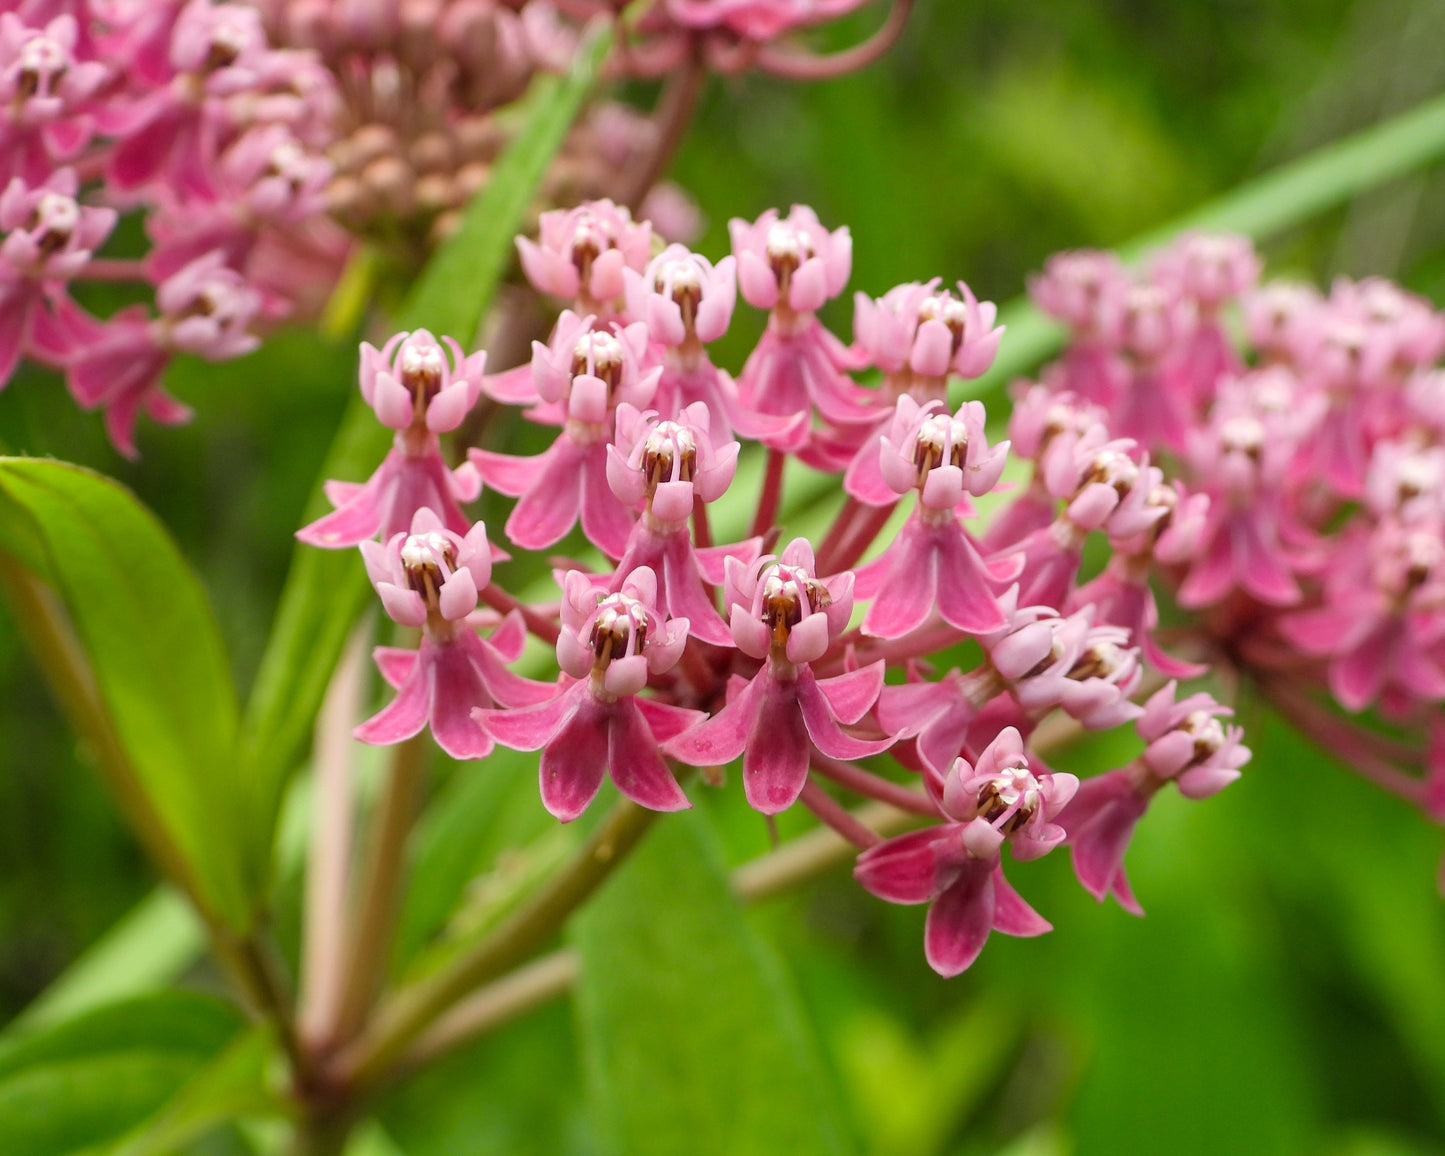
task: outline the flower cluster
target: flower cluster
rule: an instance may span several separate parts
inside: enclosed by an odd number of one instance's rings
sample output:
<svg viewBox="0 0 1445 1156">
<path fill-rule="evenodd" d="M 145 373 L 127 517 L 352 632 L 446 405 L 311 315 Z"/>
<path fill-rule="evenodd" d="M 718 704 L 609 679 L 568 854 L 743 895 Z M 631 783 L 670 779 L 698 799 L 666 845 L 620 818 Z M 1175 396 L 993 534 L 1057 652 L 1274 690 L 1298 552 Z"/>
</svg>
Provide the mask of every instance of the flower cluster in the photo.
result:
<svg viewBox="0 0 1445 1156">
<path fill-rule="evenodd" d="M 1188 798 L 1205 798 L 1230 782 L 1250 756 L 1219 702 L 1163 682 L 1199 671 L 1158 647 L 1149 572 L 1193 556 L 1205 541 L 1212 503 L 1166 479 L 1135 438 L 1115 436 L 1097 402 L 1034 391 L 1015 412 L 1015 445 L 1038 469 L 985 527 L 976 503 L 1001 498 L 1011 443 L 994 437 L 980 401 L 949 405 L 950 386 L 986 372 L 1003 336 L 994 305 L 935 279 L 856 299 L 854 342 L 834 337 L 816 312 L 847 287 L 852 239 L 802 206 L 731 224 L 732 252 L 716 261 L 654 240 L 650 225 L 605 201 L 542 216 L 539 237 L 518 239 L 523 268 L 537 290 L 567 305 L 527 365 L 487 374 L 483 356 L 420 330 L 362 350 L 361 391 L 382 422 L 397 431 L 394 449 L 368 483 L 331 483 L 335 511 L 298 534 L 319 547 L 359 545 L 388 616 L 420 632 L 418 650 L 379 648 L 376 661 L 397 697 L 356 733 L 368 742 L 396 742 L 429 725 L 440 746 L 458 758 L 480 758 L 496 744 L 540 752 L 541 800 L 563 822 L 579 816 L 609 776 L 622 795 L 657 811 L 690 805 L 673 764 L 702 768 L 706 783 L 739 758 L 747 802 L 769 817 L 801 803 L 861 846 L 856 877 L 872 893 L 898 903 L 928 903 L 927 958 L 944 975 L 967 968 L 992 929 L 1029 936 L 1049 928 L 1003 877 L 1002 847 L 1023 861 L 1068 843 L 1083 887 L 1138 911 L 1122 863 L 1130 835 L 1153 795 L 1172 782 Z M 500 534 L 509 550 L 547 550 L 581 529 L 594 561 L 556 570 L 561 603 L 528 605 L 498 583 L 491 567 L 506 557 L 459 509 L 485 487 L 517 499 Z M 1129 765 L 1084 781 L 1046 767 L 1031 744 L 1041 723 L 1055 714 L 1091 730 L 1133 725 L 1146 747 Z M 440 444 L 484 394 L 553 433 L 550 447 L 530 458 L 473 446 L 449 468 Z M 786 536 L 780 516 L 788 462 L 837 477 L 841 507 L 817 540 Z M 717 542 L 708 508 L 736 486 L 743 441 L 763 475 L 751 527 Z M 736 377 L 712 361 L 706 348 L 727 330 L 739 299 L 767 313 L 766 331 Z M 886 841 L 843 808 L 838 791 L 889 802 L 924 828 Z M 529 681 L 509 671 L 527 631 L 556 650 L 557 680 Z M 1085 580 L 1082 548 L 1091 537 L 1113 551 L 1109 567 Z M 933 677 L 931 662 L 968 653 L 975 664 Z M 894 769 L 861 765 L 888 752 Z"/>
<path fill-rule="evenodd" d="M 74 3 L 27 2 L 0 14 L 0 187 L 0 385 L 8 381 L 21 355 L 64 371 L 70 391 L 82 406 L 104 409 L 107 430 L 118 449 L 134 454 L 133 430 L 139 412 L 166 423 L 184 420 L 189 411 L 160 387 L 165 367 L 180 352 L 220 361 L 255 348 L 261 329 L 311 304 L 306 295 L 329 282 L 346 248 L 345 236 L 324 218 L 324 189 L 332 170 L 324 154 L 335 104 L 333 81 L 313 55 L 269 45 L 257 11 L 241 4 L 196 0 L 127 4 L 80 0 Z M 146 287 L 154 308 L 136 304 L 100 321 L 78 306 L 70 290 L 78 281 L 133 281 Z M 149 247 L 143 260 L 98 258 L 123 209 L 145 209 Z"/>
<path fill-rule="evenodd" d="M 1078 252 L 1055 256 L 1031 288 L 1038 303 L 1071 331 L 1066 352 L 1023 397 L 1014 421 L 1026 427 L 1038 492 L 1051 484 L 1062 445 L 1080 441 L 1079 426 L 1095 417 L 1138 442 L 1130 457 L 1142 471 L 1150 459 L 1165 467 L 1175 490 L 1168 518 L 1120 545 L 1100 582 L 1127 591 L 1134 572 L 1156 559 L 1200 637 L 1217 656 L 1245 669 L 1274 703 L 1361 772 L 1435 813 L 1426 796 L 1427 747 L 1445 690 L 1445 373 L 1435 367 L 1445 349 L 1445 314 L 1387 280 L 1337 280 L 1327 293 L 1293 282 L 1258 283 L 1260 262 L 1242 237 L 1187 235 L 1161 254 L 1146 273 L 1132 276 L 1108 253 Z M 1402 743 L 1325 708 L 1329 700 L 1352 715 L 1372 709 L 1414 740 Z M 1157 611 L 1137 585 L 1134 612 L 1151 623 Z M 1240 349 L 1226 335 L 1229 310 L 1248 342 Z"/>
</svg>

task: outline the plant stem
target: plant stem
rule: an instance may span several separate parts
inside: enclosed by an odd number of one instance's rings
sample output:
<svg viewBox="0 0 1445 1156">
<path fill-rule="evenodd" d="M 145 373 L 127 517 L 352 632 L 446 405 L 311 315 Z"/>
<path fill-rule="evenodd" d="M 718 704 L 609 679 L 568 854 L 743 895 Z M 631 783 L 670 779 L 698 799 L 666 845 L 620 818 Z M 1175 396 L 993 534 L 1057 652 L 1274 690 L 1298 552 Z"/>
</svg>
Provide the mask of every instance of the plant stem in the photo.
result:
<svg viewBox="0 0 1445 1156">
<path fill-rule="evenodd" d="M 805 782 L 798 800 L 820 820 L 850 844 L 856 847 L 866 849 L 876 845 L 882 841 L 881 837 L 869 827 L 859 821 L 845 808 L 830 796 L 810 777 Z"/>
<path fill-rule="evenodd" d="M 493 583 L 488 585 L 480 591 L 481 602 L 503 614 L 519 610 L 530 633 L 550 646 L 555 646 L 560 630 L 557 625 L 522 603 Z"/>
<path fill-rule="evenodd" d="M 639 166 L 620 200 L 636 213 L 647 194 L 664 174 L 692 119 L 706 78 L 706 70 L 693 52 L 682 67 L 669 78 L 655 112 L 654 125 L 657 135 L 657 144 L 646 164 Z"/>
<path fill-rule="evenodd" d="M 619 801 L 572 860 L 540 892 L 487 937 L 439 971 L 402 990 L 380 1006 L 366 1030 L 338 1056 L 332 1077 L 350 1098 L 367 1092 L 389 1075 L 400 1057 L 441 1015 L 479 987 L 517 965 L 561 928 L 569 916 L 622 863 L 657 815 L 626 800 Z"/>
<path fill-rule="evenodd" d="M 764 481 L 751 531 L 753 536 L 764 536 L 775 524 L 781 504 L 783 472 L 787 456 L 779 450 L 769 448 Z"/>
<path fill-rule="evenodd" d="M 941 818 L 937 808 L 927 796 L 904 785 L 892 782 L 861 768 L 815 751 L 811 757 L 811 768 L 839 785 L 857 794 L 883 802 L 900 810 L 930 818 Z"/>
<path fill-rule="evenodd" d="M 298 1030 L 309 1049 L 324 1048 L 336 1035 L 345 983 L 347 919 L 347 883 L 351 858 L 354 817 L 353 760 L 354 740 L 350 733 L 360 708 L 365 629 L 355 631 L 323 702 L 317 726 L 311 823 L 312 836 L 306 878 L 306 902 L 303 934 L 301 991 Z"/>
<path fill-rule="evenodd" d="M 427 733 L 423 732 L 395 746 L 388 777 L 375 816 L 365 870 L 358 892 L 360 907 L 346 951 L 348 968 L 343 974 L 333 1044 L 341 1044 L 353 1038 L 362 1025 L 389 967 L 397 915 L 400 907 L 406 847 L 418 807 L 429 750 Z"/>
</svg>

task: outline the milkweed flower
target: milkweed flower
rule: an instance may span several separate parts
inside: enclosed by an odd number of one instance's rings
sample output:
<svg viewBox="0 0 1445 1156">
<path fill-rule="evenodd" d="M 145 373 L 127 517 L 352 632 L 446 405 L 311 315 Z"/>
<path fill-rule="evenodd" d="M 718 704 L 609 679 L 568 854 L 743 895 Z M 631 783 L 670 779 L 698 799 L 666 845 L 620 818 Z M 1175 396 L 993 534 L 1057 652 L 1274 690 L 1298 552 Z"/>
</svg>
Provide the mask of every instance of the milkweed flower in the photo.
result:
<svg viewBox="0 0 1445 1156">
<path fill-rule="evenodd" d="M 860 854 L 853 875 L 864 888 L 887 901 L 904 904 L 930 903 L 925 930 L 925 954 L 930 965 L 942 976 L 955 976 L 972 965 L 993 929 L 1015 936 L 1035 936 L 1049 931 L 1052 926 L 1020 897 L 1003 876 L 1000 851 L 1007 841 L 1018 861 L 1039 858 L 1065 839 L 1066 830 L 1055 822 L 1080 785 L 1073 774 L 1034 770 L 1018 731 L 1008 727 L 971 763 L 960 756 L 948 771 L 937 798 L 947 820 L 940 825 L 879 843 Z"/>
<path fill-rule="evenodd" d="M 659 746 L 704 717 L 700 712 L 661 703 L 639 696 L 650 676 L 664 674 L 676 664 L 688 639 L 688 620 L 669 618 L 658 609 L 655 574 L 645 566 L 631 571 L 617 592 L 602 591 L 583 573 L 569 570 L 563 581 L 562 626 L 555 651 L 565 679 L 560 692 L 540 703 L 517 710 L 476 712 L 479 722 L 495 740 L 516 750 L 542 750 L 539 772 L 542 801 L 547 810 L 565 823 L 579 817 L 595 796 L 606 773 L 621 793 L 640 805 L 657 811 L 674 811 L 691 806 L 663 758 Z"/>
<path fill-rule="evenodd" d="M 484 523 L 477 523 L 463 536 L 447 528 L 438 515 L 425 507 L 414 514 L 409 531 L 400 532 L 385 542 L 363 541 L 361 551 L 369 577 L 389 618 L 402 625 L 422 629 L 418 651 L 381 647 L 373 653 L 379 669 L 398 693 L 391 703 L 353 731 L 360 741 L 380 745 L 394 744 L 415 735 L 428 725 L 439 746 L 455 759 L 479 758 L 490 752 L 494 743 L 473 717 L 472 710 L 495 705 L 524 706 L 551 692 L 512 673 L 505 666 L 519 656 L 526 636 L 519 614 L 505 619 L 490 641 L 483 641 L 466 621 L 477 608 L 478 592 L 490 582 L 491 554 Z"/>
<path fill-rule="evenodd" d="M 390 452 L 368 482 L 357 486 L 332 481 L 325 490 L 338 509 L 297 532 L 297 538 L 312 545 L 334 548 L 352 546 L 380 534 L 385 541 L 408 527 L 417 511 L 425 507 L 441 517 L 448 530 L 465 535 L 472 526 L 457 504 L 474 500 L 480 492 L 481 477 L 469 462 L 451 471 L 442 459 L 437 435 L 457 428 L 479 398 L 486 354 L 481 352 L 466 357 L 453 339 L 445 336 L 440 343 L 425 329 L 395 335 L 379 350 L 364 342 L 361 348 L 360 390 L 364 399 L 384 425 L 397 431 Z"/>
</svg>

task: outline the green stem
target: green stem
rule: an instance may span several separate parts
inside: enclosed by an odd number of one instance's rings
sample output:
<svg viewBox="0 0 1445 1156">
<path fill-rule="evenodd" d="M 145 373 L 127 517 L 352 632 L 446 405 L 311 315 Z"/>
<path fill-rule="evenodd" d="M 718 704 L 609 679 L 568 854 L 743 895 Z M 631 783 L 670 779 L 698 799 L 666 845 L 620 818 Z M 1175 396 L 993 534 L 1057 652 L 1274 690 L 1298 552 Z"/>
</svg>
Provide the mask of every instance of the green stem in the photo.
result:
<svg viewBox="0 0 1445 1156">
<path fill-rule="evenodd" d="M 370 1024 L 354 1042 L 339 1054 L 332 1076 L 336 1087 L 353 1102 L 386 1078 L 407 1050 L 441 1015 L 479 987 L 518 965 L 561 928 L 567 919 L 622 862 L 654 820 L 657 814 L 621 799 L 568 865 L 525 905 L 486 938 L 441 970 L 400 991 L 379 1007 Z"/>
</svg>

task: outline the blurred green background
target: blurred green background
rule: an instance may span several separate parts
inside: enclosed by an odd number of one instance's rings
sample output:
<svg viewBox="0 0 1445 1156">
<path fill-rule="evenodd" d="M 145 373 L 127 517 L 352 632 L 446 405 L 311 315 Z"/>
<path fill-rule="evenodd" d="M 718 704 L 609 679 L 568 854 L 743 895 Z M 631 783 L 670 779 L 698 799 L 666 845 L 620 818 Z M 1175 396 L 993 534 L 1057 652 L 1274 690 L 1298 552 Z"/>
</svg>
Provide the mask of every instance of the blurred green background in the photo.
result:
<svg viewBox="0 0 1445 1156">
<path fill-rule="evenodd" d="M 1435 885 L 1440 833 L 1244 703 L 1254 761 L 1241 782 L 1205 805 L 1162 796 L 1138 834 L 1128 862 L 1147 920 L 1097 906 L 1074 884 L 1065 854 L 1010 870 L 1015 885 L 1058 929 L 1039 941 L 994 938 L 974 970 L 946 983 L 922 961 L 922 910 L 889 908 L 858 891 L 845 872 L 748 912 L 801 992 L 847 1131 L 861 1152 L 886 1156 L 977 1153 L 1428 1153 L 1445 1151 L 1445 918 Z M 1252 176 L 1445 90 L 1445 4 L 1385 0 L 1144 4 L 925 0 L 893 55 L 862 75 L 805 87 L 750 76 L 713 82 L 673 174 L 697 199 L 708 223 L 700 251 L 725 253 L 727 219 L 802 200 L 855 237 L 854 287 L 878 295 L 900 280 L 964 277 L 982 298 L 1007 301 L 1055 249 L 1122 243 Z M 142 461 L 126 464 L 105 443 L 97 416 L 76 411 L 56 378 L 27 370 L 0 395 L 0 439 L 10 450 L 81 461 L 122 479 L 163 517 L 203 576 L 221 618 L 241 687 L 248 686 L 283 577 L 301 507 L 355 378 L 354 351 L 301 332 L 278 335 L 262 352 L 233 365 L 178 364 L 171 386 L 198 414 L 183 430 L 141 429 Z M 0 607 L 0 1016 L 10 1017 L 150 890 L 155 881 L 57 716 Z M 455 1057 L 393 1096 L 383 1119 L 398 1148 L 418 1155 L 590 1151 L 572 1009 L 562 1003 Z M 1271 274 L 1380 274 L 1445 300 L 1445 199 L 1438 170 L 1392 183 L 1265 246 Z M 736 785 L 708 798 L 734 862 L 767 850 L 766 828 L 741 806 Z M 523 789 L 509 806 L 528 836 L 547 831 L 525 768 L 510 766 Z M 1056 762 L 1086 774 L 1128 757 L 1104 743 Z M 717 360 L 736 369 L 759 322 L 750 317 L 721 345 Z M 828 30 L 823 39 L 849 44 L 878 23 L 869 10 Z M 499 871 L 496 836 L 487 836 L 463 874 Z M 471 789 L 467 767 L 439 786 L 439 810 Z"/>
</svg>

